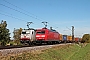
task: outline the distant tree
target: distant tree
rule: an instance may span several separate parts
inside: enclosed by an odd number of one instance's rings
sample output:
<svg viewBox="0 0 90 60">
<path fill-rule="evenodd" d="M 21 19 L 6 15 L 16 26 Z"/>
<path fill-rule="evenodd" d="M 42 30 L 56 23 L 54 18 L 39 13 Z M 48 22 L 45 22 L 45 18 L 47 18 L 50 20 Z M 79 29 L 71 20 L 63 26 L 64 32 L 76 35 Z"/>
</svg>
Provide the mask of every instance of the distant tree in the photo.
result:
<svg viewBox="0 0 90 60">
<path fill-rule="evenodd" d="M 14 33 L 13 31 L 14 37 L 13 35 L 14 41 L 18 46 L 20 43 L 20 39 L 22 28 L 18 29 L 15 29 L 14 27 Z"/>
<path fill-rule="evenodd" d="M 90 43 L 90 34 L 84 34 L 82 38 L 82 42 Z"/>
<path fill-rule="evenodd" d="M 7 27 L 7 25 L 6 21 L 4 21 L 2 20 L 0 24 L 0 40 L 1 44 L 0 42 L 1 45 L 6 45 L 6 42 L 7 44 L 10 40 L 10 36 L 9 29 L 5 28 Z"/>
</svg>

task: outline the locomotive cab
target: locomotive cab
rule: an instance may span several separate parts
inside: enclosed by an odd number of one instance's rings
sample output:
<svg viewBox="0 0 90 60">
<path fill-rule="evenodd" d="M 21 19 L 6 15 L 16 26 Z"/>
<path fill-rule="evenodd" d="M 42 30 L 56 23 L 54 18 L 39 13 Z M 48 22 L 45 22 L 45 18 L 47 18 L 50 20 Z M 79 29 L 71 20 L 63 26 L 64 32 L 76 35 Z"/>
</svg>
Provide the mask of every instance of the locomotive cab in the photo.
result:
<svg viewBox="0 0 90 60">
<path fill-rule="evenodd" d="M 45 37 L 46 33 L 46 29 L 40 29 L 36 30 L 36 39 L 40 41 L 41 41 L 46 39 L 46 35 Z"/>
<path fill-rule="evenodd" d="M 24 29 L 23 31 L 22 29 L 20 41 L 22 43 L 30 43 L 28 44 L 33 43 L 31 42 L 36 40 L 35 35 L 36 37 L 36 33 L 34 29 Z"/>
</svg>

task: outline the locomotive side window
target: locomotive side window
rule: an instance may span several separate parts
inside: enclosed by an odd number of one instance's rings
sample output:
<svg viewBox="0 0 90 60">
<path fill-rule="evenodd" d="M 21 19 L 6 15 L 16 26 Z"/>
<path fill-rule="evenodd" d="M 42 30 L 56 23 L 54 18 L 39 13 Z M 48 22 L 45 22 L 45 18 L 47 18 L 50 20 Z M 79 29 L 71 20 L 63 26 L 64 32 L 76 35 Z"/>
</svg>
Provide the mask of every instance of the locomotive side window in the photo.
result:
<svg viewBox="0 0 90 60">
<path fill-rule="evenodd" d="M 33 35 L 33 32 L 32 33 Z"/>
<path fill-rule="evenodd" d="M 45 31 L 38 31 L 37 34 L 45 34 Z"/>
</svg>

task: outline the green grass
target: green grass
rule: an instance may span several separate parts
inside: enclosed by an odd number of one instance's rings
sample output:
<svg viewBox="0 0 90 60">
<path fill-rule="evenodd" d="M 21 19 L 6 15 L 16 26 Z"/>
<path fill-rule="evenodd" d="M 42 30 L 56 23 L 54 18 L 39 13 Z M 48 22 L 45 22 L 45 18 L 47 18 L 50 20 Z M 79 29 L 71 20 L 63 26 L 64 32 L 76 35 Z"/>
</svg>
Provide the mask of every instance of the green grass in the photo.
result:
<svg viewBox="0 0 90 60">
<path fill-rule="evenodd" d="M 85 45 L 87 46 L 82 45 L 78 46 L 77 44 L 74 44 L 72 45 L 59 46 L 57 47 L 51 48 L 47 50 L 41 51 L 37 53 L 33 52 L 35 53 L 29 53 L 29 52 L 21 54 L 22 55 L 15 56 L 11 56 L 7 57 L 7 60 L 90 60 L 89 56 L 90 58 L 90 44 Z M 81 46 L 83 47 L 80 47 Z"/>
<path fill-rule="evenodd" d="M 72 60 L 77 60 L 75 59 L 80 60 L 90 60 L 90 44 L 88 44 L 84 47 L 83 48 L 79 48 L 79 50 L 69 59 Z"/>
<path fill-rule="evenodd" d="M 69 60 L 69 59 L 75 52 L 75 51 L 79 49 L 79 47 L 75 45 L 71 46 L 73 45 L 67 45 L 69 46 L 64 46 L 60 48 L 59 47 L 55 49 L 53 48 L 48 50 L 48 52 L 44 52 L 46 53 L 40 55 L 41 58 L 46 58 L 44 59 L 43 60 L 47 59 L 45 60 Z"/>
</svg>

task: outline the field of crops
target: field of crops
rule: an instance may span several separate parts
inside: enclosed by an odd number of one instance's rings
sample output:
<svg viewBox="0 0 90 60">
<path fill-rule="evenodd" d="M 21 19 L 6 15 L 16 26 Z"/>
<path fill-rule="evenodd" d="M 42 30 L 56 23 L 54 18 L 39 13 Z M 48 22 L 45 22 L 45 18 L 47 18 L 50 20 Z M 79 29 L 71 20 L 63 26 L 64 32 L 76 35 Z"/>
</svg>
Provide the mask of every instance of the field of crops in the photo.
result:
<svg viewBox="0 0 90 60">
<path fill-rule="evenodd" d="M 4 57 L 0 58 L 3 60 L 7 59 L 8 60 L 90 60 L 89 56 L 90 58 L 90 44 L 78 44 L 80 45 L 76 44 L 72 44 L 70 45 L 65 45 L 51 48 L 46 50 L 38 51 L 29 52 L 25 52 L 22 54 L 20 54 L 16 56 L 12 55 L 13 56 Z"/>
</svg>

